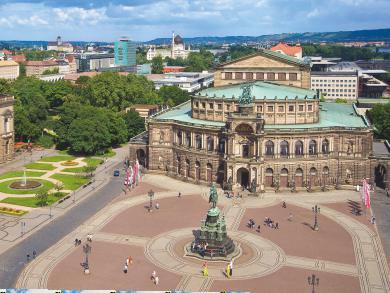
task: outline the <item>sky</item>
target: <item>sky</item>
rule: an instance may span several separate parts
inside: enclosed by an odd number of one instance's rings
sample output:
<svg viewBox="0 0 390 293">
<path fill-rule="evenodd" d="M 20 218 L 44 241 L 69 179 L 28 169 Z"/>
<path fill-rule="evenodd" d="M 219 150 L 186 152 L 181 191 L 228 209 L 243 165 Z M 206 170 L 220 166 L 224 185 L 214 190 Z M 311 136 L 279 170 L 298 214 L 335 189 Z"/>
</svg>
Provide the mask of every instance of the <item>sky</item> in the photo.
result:
<svg viewBox="0 0 390 293">
<path fill-rule="evenodd" d="M 61 0 L 0 0 L 0 40 L 54 40 L 59 34 L 64 40 L 103 41 L 114 41 L 122 36 L 126 36 L 136 41 L 145 41 L 160 37 L 170 37 L 173 31 L 183 37 L 244 35 L 251 36 L 257 36 L 267 34 L 295 32 L 321 32 L 384 28 L 390 28 L 390 0 Z"/>
</svg>

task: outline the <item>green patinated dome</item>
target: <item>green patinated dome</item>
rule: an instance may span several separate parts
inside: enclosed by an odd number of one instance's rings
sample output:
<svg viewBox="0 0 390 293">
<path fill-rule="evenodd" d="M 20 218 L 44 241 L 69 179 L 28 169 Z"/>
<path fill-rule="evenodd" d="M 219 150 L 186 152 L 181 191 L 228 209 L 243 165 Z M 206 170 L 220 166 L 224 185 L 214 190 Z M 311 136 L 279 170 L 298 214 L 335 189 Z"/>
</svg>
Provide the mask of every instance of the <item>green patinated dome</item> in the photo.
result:
<svg viewBox="0 0 390 293">
<path fill-rule="evenodd" d="M 217 207 L 213 208 L 210 208 L 208 211 L 208 216 L 215 217 L 215 216 L 219 216 L 220 212 L 219 208 Z"/>
</svg>

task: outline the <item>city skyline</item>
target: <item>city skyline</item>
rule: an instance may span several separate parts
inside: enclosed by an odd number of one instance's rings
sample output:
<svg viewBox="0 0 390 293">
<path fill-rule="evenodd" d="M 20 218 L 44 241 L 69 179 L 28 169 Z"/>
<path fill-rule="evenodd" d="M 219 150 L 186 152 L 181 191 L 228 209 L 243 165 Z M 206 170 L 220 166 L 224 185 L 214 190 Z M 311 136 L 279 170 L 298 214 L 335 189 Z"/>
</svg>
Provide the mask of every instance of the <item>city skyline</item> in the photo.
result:
<svg viewBox="0 0 390 293">
<path fill-rule="evenodd" d="M 267 34 L 295 32 L 317 32 L 385 28 L 389 26 L 388 20 L 390 8 L 390 2 L 386 1 L 360 0 L 330 0 L 325 7 L 314 1 L 304 0 L 294 1 L 278 0 L 274 1 L 266 0 L 243 0 L 239 2 L 231 0 L 219 0 L 215 1 L 207 0 L 191 1 L 187 0 L 147 1 L 112 0 L 108 2 L 96 0 L 86 1 L 74 1 L 34 0 L 5 0 L 0 6 L 0 39 L 7 40 L 15 39 L 24 40 L 54 40 L 57 35 L 61 35 L 66 40 L 107 41 L 112 42 L 125 35 L 136 41 L 145 41 L 160 37 L 169 37 L 172 30 L 186 37 L 209 36 L 248 35 L 256 36 Z"/>
</svg>

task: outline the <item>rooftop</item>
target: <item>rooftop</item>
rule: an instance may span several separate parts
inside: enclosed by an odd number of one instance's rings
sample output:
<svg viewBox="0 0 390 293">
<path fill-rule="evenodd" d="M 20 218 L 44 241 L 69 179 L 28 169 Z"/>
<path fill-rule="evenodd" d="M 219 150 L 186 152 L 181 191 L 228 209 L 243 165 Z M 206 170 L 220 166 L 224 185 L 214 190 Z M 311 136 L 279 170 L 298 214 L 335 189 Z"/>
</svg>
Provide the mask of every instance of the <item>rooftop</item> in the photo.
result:
<svg viewBox="0 0 390 293">
<path fill-rule="evenodd" d="M 27 66 L 58 66 L 58 63 L 56 61 L 52 60 L 46 60 L 42 61 L 26 61 L 25 64 Z"/>
<path fill-rule="evenodd" d="M 292 56 L 293 56 L 302 52 L 302 48 L 299 46 L 291 46 L 285 43 L 279 43 L 271 48 L 272 51 L 276 51 L 280 50 L 281 51 L 285 54 Z"/>
<path fill-rule="evenodd" d="M 256 82 L 246 83 L 247 85 L 251 85 L 251 95 L 255 97 L 255 99 L 259 100 L 263 100 L 267 99 L 274 100 L 275 98 L 279 100 L 290 99 L 316 99 L 316 92 L 312 90 L 309 90 L 296 87 L 286 86 L 267 82 L 257 81 Z M 209 98 L 237 99 L 243 92 L 242 88 L 243 84 L 236 84 L 234 85 L 228 85 L 226 86 L 209 88 L 201 91 L 197 94 L 200 96 L 206 96 Z"/>
<path fill-rule="evenodd" d="M 2 61 L 0 59 L 0 67 L 11 66 L 19 66 L 17 65 L 19 64 L 14 61 L 10 60 L 6 60 Z"/>
<path fill-rule="evenodd" d="M 312 71 L 311 74 L 311 76 L 356 76 L 359 74 L 355 71 L 327 71 L 329 72 L 321 71 Z"/>
<path fill-rule="evenodd" d="M 264 129 L 300 129 L 305 130 L 309 129 L 338 127 L 343 128 L 366 128 L 368 127 L 361 116 L 357 115 L 352 105 L 348 104 L 340 104 L 329 102 L 321 102 L 320 119 L 318 123 L 306 124 L 294 124 L 276 125 L 266 124 Z M 220 128 L 225 126 L 225 122 L 203 120 L 192 118 L 191 113 L 191 102 L 188 101 L 161 114 L 154 116 L 152 120 L 163 121 L 174 121 L 178 123 L 201 126 L 207 126 Z"/>
</svg>

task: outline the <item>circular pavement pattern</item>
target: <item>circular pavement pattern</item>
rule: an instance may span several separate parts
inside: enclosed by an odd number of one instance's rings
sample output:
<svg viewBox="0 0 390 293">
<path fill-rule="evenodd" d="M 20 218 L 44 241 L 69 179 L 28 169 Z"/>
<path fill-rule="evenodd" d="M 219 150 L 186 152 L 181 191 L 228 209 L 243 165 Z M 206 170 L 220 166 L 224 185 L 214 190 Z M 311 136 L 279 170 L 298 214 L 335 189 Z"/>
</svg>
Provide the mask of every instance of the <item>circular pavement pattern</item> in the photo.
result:
<svg viewBox="0 0 390 293">
<path fill-rule="evenodd" d="M 282 249 L 272 242 L 259 236 L 247 232 L 237 231 L 230 231 L 229 236 L 237 243 L 242 243 L 249 247 L 253 253 L 252 257 L 243 263 L 239 263 L 234 266 L 234 275 L 231 279 L 245 279 L 261 277 L 272 273 L 279 269 L 285 262 L 285 254 Z M 145 253 L 146 257 L 153 263 L 161 268 L 177 274 L 187 275 L 190 274 L 199 274 L 202 265 L 196 266 L 192 260 L 176 254 L 174 247 L 177 242 L 183 239 L 187 239 L 192 236 L 191 231 L 196 228 L 185 228 L 167 232 L 156 236 L 149 241 L 146 246 Z M 209 276 L 215 279 L 226 279 L 223 272 L 220 268 L 209 266 Z"/>
</svg>

